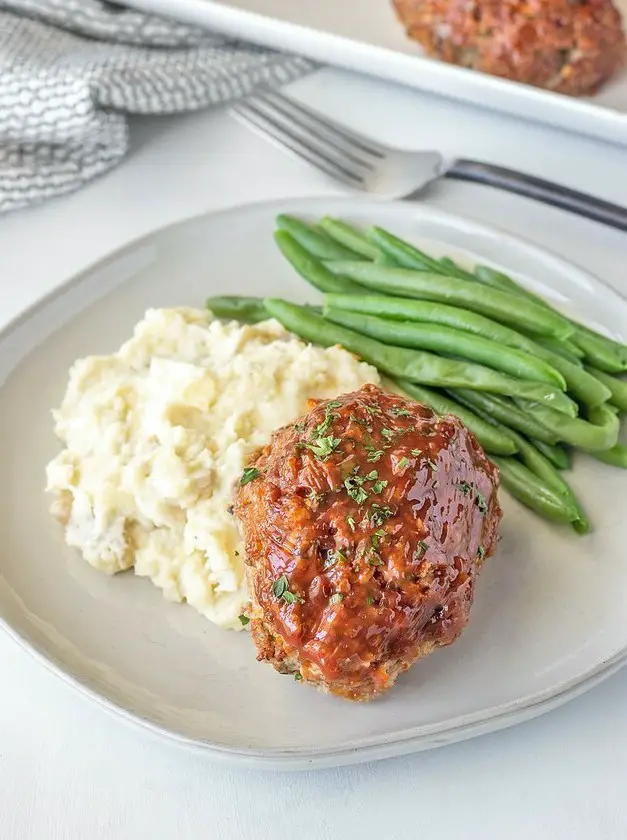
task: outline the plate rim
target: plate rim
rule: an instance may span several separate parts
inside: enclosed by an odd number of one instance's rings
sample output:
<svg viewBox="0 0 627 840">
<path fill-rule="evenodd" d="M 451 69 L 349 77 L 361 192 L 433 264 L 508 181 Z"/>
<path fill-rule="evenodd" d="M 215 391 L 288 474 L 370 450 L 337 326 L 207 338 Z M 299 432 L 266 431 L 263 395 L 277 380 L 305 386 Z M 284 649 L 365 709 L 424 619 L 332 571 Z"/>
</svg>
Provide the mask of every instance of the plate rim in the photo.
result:
<svg viewBox="0 0 627 840">
<path fill-rule="evenodd" d="M 42 645 L 30 638 L 26 629 L 16 627 L 5 617 L 0 599 L 0 629 L 19 646 L 58 678 L 95 704 L 132 726 L 220 761 L 245 767 L 281 770 L 336 766 L 392 757 L 450 744 L 509 727 L 554 709 L 592 688 L 627 664 L 627 642 L 606 659 L 570 679 L 532 694 L 472 713 L 450 718 L 445 722 L 410 727 L 400 732 L 355 740 L 352 744 L 335 747 L 256 748 L 221 745 L 175 732 L 120 705 L 91 686 L 89 678 L 81 679 Z M 237 203 L 199 214 L 195 214 L 162 226 L 131 240 L 103 255 L 59 285 L 41 295 L 0 329 L 0 354 L 6 339 L 25 322 L 109 262 L 149 243 L 163 234 L 207 219 L 250 211 L 278 212 L 294 205 L 306 205 L 300 212 L 314 212 L 318 207 L 328 212 L 329 206 L 348 203 L 364 207 L 408 207 L 407 202 L 377 200 L 370 197 L 336 195 L 332 196 L 305 196 Z M 587 282 L 591 281 L 623 304 L 627 304 L 627 297 L 605 281 L 558 254 L 496 225 L 487 224 L 419 202 L 413 208 L 416 214 L 451 223 L 463 224 L 466 230 L 494 237 L 558 264 Z"/>
</svg>

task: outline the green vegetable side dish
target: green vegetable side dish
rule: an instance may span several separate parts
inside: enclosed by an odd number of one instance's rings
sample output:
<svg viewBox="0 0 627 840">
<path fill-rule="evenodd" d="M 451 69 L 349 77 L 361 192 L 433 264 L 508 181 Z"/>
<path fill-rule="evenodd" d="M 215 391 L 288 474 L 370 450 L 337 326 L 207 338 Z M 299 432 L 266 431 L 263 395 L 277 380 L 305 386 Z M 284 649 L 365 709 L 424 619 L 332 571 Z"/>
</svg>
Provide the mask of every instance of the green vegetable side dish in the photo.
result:
<svg viewBox="0 0 627 840">
<path fill-rule="evenodd" d="M 435 273 L 415 271 L 405 268 L 391 268 L 368 262 L 342 261 L 332 261 L 325 263 L 331 272 L 354 281 L 379 293 L 451 304 L 469 309 L 512 327 L 526 330 L 535 335 L 544 335 L 557 338 L 568 338 L 575 328 L 562 316 L 533 301 L 512 293 L 492 289 L 461 279 L 448 277 Z"/>
<path fill-rule="evenodd" d="M 285 257 L 302 277 L 314 287 L 323 292 L 360 292 L 361 288 L 354 282 L 330 272 L 323 263 L 308 251 L 286 231 L 280 230 L 275 233 L 275 241 Z"/>
<path fill-rule="evenodd" d="M 627 380 L 610 375 L 593 367 L 587 369 L 589 374 L 597 378 L 602 384 L 606 386 L 610 393 L 609 401 L 623 412 L 627 412 Z"/>
<path fill-rule="evenodd" d="M 218 296 L 206 299 L 206 307 L 218 318 L 237 320 L 244 323 L 257 323 L 267 319 L 269 317 L 261 298 L 233 296 Z"/>
<path fill-rule="evenodd" d="M 362 258 L 360 254 L 354 250 L 339 243 L 334 239 L 322 228 L 317 229 L 295 217 L 286 214 L 280 214 L 276 220 L 278 229 L 286 232 L 311 255 L 321 260 L 357 260 Z"/>
<path fill-rule="evenodd" d="M 293 268 L 324 296 L 323 306 L 297 305 L 281 299 L 220 296 L 208 299 L 207 306 L 216 316 L 254 324 L 273 316 L 288 330 L 311 343 L 327 346 L 339 344 L 392 378 L 402 392 L 428 406 L 439 415 L 454 414 L 463 421 L 500 469 L 502 485 L 520 502 L 551 522 L 570 523 L 576 532 L 584 535 L 592 529 L 580 502 L 559 472 L 572 467 L 571 449 L 582 450 L 601 462 L 627 470 L 627 446 L 619 442 L 620 412 L 627 412 L 627 363 L 627 347 L 565 317 L 549 303 L 500 270 L 482 264 L 469 269 L 448 256 L 436 258 L 381 228 L 362 230 L 344 220 L 329 217 L 309 222 L 283 213 L 277 220 L 276 244 Z M 322 429 L 310 446 L 316 457 L 325 460 L 340 442 Z M 384 490 L 366 476 L 349 487 L 359 498 Z M 297 600 L 284 577 L 276 581 L 276 597 L 291 603 Z M 255 480 L 258 471 L 247 467 L 240 483 Z M 382 453 L 372 451 L 373 466 Z"/>
<path fill-rule="evenodd" d="M 538 358 L 502 345 L 496 342 L 446 327 L 408 322 L 391 322 L 387 319 L 325 307 L 323 315 L 333 322 L 348 327 L 378 340 L 402 347 L 432 351 L 450 357 L 459 357 L 485 365 L 522 379 L 546 382 L 566 391 L 566 382 L 563 376 L 547 363 Z"/>
<path fill-rule="evenodd" d="M 617 444 L 620 427 L 619 417 L 605 405 L 590 410 L 589 421 L 579 418 L 572 418 L 556 412 L 552 409 L 517 398 L 516 402 L 519 407 L 542 425 L 554 432 L 558 439 L 584 451 L 592 453 L 611 449 Z"/>
<path fill-rule="evenodd" d="M 264 304 L 269 313 L 279 321 L 288 330 L 311 342 L 328 346 L 339 344 L 390 375 L 427 385 L 445 387 L 450 384 L 454 387 L 465 388 L 512 396 L 524 394 L 529 399 L 544 402 L 555 410 L 571 414 L 576 407 L 560 389 L 537 382 L 517 380 L 486 367 L 466 362 L 440 357 L 430 353 L 393 347 L 331 322 L 304 307 L 278 299 L 265 299 Z"/>
<path fill-rule="evenodd" d="M 342 221 L 326 216 L 319 223 L 319 227 L 323 229 L 329 236 L 339 244 L 353 251 L 370 260 L 376 260 L 380 253 L 378 248 L 370 242 L 366 236 L 354 228 Z"/>
<path fill-rule="evenodd" d="M 544 518 L 560 523 L 568 524 L 579 520 L 580 513 L 577 507 L 557 492 L 551 489 L 523 464 L 513 458 L 505 458 L 494 455 L 492 459 L 500 469 L 501 483 L 515 498 Z"/>
</svg>

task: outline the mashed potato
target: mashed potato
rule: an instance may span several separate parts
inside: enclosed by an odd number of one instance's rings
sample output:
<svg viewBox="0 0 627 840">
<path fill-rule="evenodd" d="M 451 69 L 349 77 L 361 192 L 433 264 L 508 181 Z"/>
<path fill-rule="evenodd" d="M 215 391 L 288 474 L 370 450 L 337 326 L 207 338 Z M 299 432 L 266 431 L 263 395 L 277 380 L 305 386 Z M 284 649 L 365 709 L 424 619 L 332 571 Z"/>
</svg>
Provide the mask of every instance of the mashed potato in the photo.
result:
<svg viewBox="0 0 627 840">
<path fill-rule="evenodd" d="M 210 620 L 225 628 L 241 628 L 238 618 L 247 601 L 241 535 L 229 510 L 233 489 L 253 451 L 269 441 L 272 431 L 304 413 L 308 398 L 330 398 L 380 380 L 377 371 L 339 347 L 324 349 L 303 343 L 272 320 L 252 326 L 221 322 L 205 311 L 183 308 L 150 310 L 118 352 L 108 356 L 94 356 L 77 361 L 70 370 L 68 387 L 60 409 L 54 412 L 56 433 L 66 447 L 47 467 L 47 489 L 57 496 L 51 510 L 64 523 L 66 543 L 78 549 L 93 567 L 111 574 L 134 567 L 136 574 L 150 578 L 169 601 L 187 601 Z"/>
</svg>

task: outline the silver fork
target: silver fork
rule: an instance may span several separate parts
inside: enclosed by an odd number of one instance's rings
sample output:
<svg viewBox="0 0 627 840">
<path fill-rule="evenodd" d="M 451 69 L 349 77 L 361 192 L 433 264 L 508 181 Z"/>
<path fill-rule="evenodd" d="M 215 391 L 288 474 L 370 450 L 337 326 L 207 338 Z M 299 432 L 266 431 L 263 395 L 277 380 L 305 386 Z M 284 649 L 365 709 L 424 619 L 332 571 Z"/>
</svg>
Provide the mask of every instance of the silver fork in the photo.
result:
<svg viewBox="0 0 627 840">
<path fill-rule="evenodd" d="M 231 110 L 236 118 L 289 152 L 306 161 L 322 172 L 352 189 L 385 199 L 406 199 L 414 197 L 429 184 L 443 177 L 473 182 L 495 187 L 546 203 L 627 232 L 627 209 L 603 200 L 521 172 L 477 161 L 460 159 L 447 163 L 438 151 L 408 151 L 385 146 L 342 125 L 290 98 L 276 92 L 266 92 L 251 99 L 238 102 Z"/>
</svg>

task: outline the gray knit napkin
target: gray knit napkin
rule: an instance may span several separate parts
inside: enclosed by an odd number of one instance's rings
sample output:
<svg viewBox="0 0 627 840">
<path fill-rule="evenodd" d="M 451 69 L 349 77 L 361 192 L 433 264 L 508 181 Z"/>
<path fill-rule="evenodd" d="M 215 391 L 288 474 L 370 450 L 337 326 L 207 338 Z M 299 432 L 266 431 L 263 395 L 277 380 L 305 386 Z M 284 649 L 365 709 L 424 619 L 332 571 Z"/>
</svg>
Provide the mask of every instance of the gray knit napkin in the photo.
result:
<svg viewBox="0 0 627 840">
<path fill-rule="evenodd" d="M 127 114 L 171 114 L 223 103 L 252 93 L 258 86 L 272 87 L 284 84 L 314 69 L 305 59 L 277 53 L 216 34 L 99 0 L 0 0 L 0 213 L 71 191 L 119 163 L 128 149 Z"/>
</svg>

